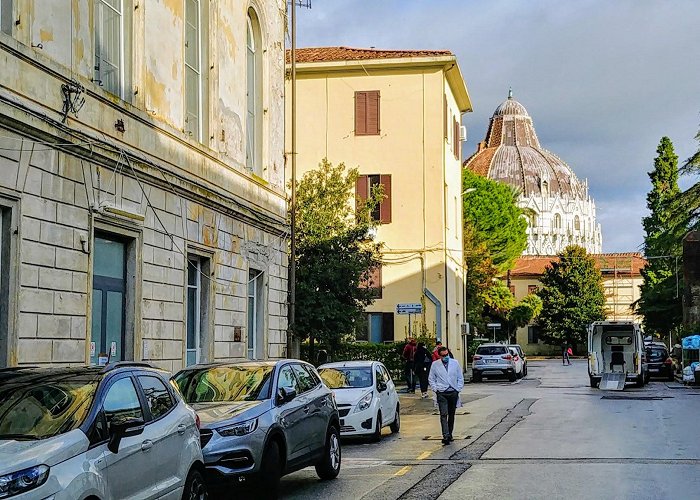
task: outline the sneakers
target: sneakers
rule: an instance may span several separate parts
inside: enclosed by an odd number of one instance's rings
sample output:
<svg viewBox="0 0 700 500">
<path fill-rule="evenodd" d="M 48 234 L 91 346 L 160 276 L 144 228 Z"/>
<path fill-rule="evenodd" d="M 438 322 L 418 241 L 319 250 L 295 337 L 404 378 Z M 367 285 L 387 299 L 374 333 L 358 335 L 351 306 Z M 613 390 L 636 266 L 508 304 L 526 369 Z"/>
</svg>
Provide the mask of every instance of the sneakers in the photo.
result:
<svg viewBox="0 0 700 500">
<path fill-rule="evenodd" d="M 424 399 L 429 397 L 427 392 L 423 392 L 421 395 L 421 398 Z"/>
<path fill-rule="evenodd" d="M 449 445 L 450 441 L 449 439 L 442 439 L 442 444 L 445 445 Z"/>
</svg>

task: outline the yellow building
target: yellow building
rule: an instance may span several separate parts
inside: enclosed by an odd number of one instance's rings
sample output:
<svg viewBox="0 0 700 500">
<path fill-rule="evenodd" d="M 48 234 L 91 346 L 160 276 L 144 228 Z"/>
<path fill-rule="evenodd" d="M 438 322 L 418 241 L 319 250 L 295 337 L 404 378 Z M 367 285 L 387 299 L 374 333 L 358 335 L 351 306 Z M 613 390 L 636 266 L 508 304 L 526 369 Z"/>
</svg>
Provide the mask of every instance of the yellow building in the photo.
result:
<svg viewBox="0 0 700 500">
<path fill-rule="evenodd" d="M 640 287 L 643 282 L 641 272 L 647 261 L 638 253 L 611 253 L 609 254 L 592 254 L 602 274 L 605 297 L 605 307 L 608 320 L 636 321 L 641 322 L 642 318 L 633 311 L 632 304 L 640 298 Z M 555 256 L 522 256 L 517 261 L 513 270 L 509 273 L 508 284 L 517 302 L 527 295 L 535 292 L 541 285 L 540 278 L 549 264 L 558 258 Z M 538 337 L 538 328 L 535 324 L 517 329 L 516 340 L 523 348 L 527 354 L 558 354 L 560 347 L 542 343 Z"/>
<path fill-rule="evenodd" d="M 382 243 L 383 265 L 380 272 L 381 296 L 368 310 L 367 334 L 358 333 L 358 337 L 377 342 L 399 340 L 420 331 L 421 325 L 426 325 L 428 332 L 447 342 L 453 351 L 460 351 L 460 332 L 464 314 L 462 250 L 461 171 L 461 142 L 466 136 L 460 114 L 471 111 L 471 102 L 455 56 L 449 51 L 403 51 L 324 47 L 297 49 L 297 177 L 316 167 L 324 157 L 334 164 L 343 162 L 349 167 L 358 167 L 360 174 L 356 194 L 361 197 L 376 183 L 383 184 L 386 197 L 376 215 L 380 223 L 376 238 Z M 409 315 L 397 314 L 397 304 L 422 303 L 422 314 Z M 290 152 L 290 102 L 287 98 L 286 152 Z"/>
</svg>

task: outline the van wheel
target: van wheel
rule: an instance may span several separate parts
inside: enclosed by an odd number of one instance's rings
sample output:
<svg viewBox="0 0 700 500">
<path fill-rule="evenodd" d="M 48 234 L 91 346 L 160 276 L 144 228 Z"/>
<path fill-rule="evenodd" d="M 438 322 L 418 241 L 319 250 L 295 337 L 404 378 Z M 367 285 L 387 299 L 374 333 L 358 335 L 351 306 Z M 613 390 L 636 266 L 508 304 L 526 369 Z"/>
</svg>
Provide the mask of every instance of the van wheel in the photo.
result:
<svg viewBox="0 0 700 500">
<path fill-rule="evenodd" d="M 590 383 L 590 387 L 593 388 L 598 388 L 599 384 L 599 383 L 594 377 L 590 376 L 589 375 Z"/>
<path fill-rule="evenodd" d="M 323 457 L 315 466 L 316 472 L 320 479 L 325 480 L 335 479 L 339 473 L 341 464 L 341 451 L 339 433 L 335 426 L 331 425 L 327 431 L 326 440 Z"/>
<path fill-rule="evenodd" d="M 640 374 L 637 378 L 634 386 L 640 388 L 644 386 L 644 378 L 643 374 Z"/>
<path fill-rule="evenodd" d="M 382 418 L 382 416 L 381 411 L 379 411 L 376 418 L 375 428 L 374 431 L 372 435 L 372 440 L 373 442 L 377 442 L 381 440 Z"/>
<path fill-rule="evenodd" d="M 184 500 L 204 500 L 208 498 L 208 494 L 205 482 L 201 472 L 193 468 L 189 473 L 186 480 L 182 498 Z"/>
<path fill-rule="evenodd" d="M 276 441 L 272 440 L 267 445 L 264 451 L 261 463 L 260 476 L 259 484 L 262 491 L 263 498 L 271 498 L 273 499 L 278 497 L 280 480 L 282 471 L 282 465 L 279 445 Z"/>
<path fill-rule="evenodd" d="M 394 420 L 390 426 L 390 429 L 392 433 L 398 433 L 400 430 L 400 409 L 399 404 L 397 404 L 396 409 L 395 415 L 395 419 Z"/>
</svg>

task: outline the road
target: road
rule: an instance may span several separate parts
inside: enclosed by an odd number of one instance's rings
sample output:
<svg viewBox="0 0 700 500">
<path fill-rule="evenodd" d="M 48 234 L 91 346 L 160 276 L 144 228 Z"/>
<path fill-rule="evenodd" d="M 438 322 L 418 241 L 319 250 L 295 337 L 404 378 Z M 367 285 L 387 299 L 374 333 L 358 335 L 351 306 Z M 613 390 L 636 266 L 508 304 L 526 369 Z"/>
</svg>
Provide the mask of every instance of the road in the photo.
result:
<svg viewBox="0 0 700 500">
<path fill-rule="evenodd" d="M 687 388 L 680 384 L 655 381 L 640 389 L 629 387 L 623 392 L 604 392 L 589 387 L 586 362 L 576 359 L 571 366 L 562 366 L 558 360 L 529 362 L 528 377 L 517 382 L 493 381 L 467 385 L 460 396 L 465 405 L 458 410 L 454 443 L 444 447 L 440 441 L 438 416 L 433 413 L 432 401 L 402 394 L 402 427 L 399 435 L 392 435 L 387 427 L 379 444 L 360 441 L 343 442 L 342 472 L 335 481 L 320 482 L 312 468 L 286 476 L 280 485 L 284 499 L 371 499 L 588 498 L 642 499 L 698 498 L 700 489 L 700 444 L 698 420 L 700 413 L 700 388 Z"/>
</svg>

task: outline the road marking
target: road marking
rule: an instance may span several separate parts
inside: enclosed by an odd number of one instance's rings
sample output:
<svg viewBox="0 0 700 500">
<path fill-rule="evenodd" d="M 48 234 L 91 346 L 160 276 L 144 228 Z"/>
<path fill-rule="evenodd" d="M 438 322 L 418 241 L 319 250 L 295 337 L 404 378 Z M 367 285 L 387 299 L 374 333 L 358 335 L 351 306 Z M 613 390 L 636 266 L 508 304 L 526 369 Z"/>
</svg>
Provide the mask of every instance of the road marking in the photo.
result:
<svg viewBox="0 0 700 500">
<path fill-rule="evenodd" d="M 422 453 L 417 457 L 417 460 L 423 460 L 429 457 L 433 452 L 434 451 L 426 451 Z"/>
<path fill-rule="evenodd" d="M 402 476 L 409 472 L 410 471 L 412 467 L 410 466 L 404 466 L 398 471 L 393 475 L 396 476 Z"/>
</svg>

